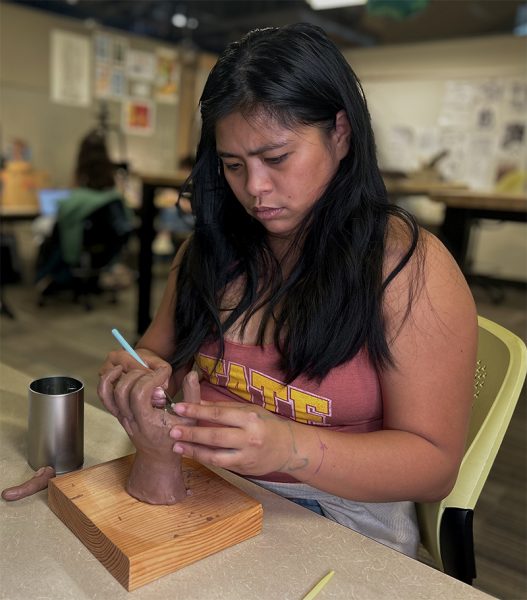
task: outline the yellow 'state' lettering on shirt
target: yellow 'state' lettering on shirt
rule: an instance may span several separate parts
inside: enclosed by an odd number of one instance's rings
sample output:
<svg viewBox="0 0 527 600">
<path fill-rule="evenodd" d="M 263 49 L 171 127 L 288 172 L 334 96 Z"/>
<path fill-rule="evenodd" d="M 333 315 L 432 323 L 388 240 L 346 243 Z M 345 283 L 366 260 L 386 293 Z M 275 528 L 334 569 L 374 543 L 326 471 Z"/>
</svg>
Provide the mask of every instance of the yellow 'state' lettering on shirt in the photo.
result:
<svg viewBox="0 0 527 600">
<path fill-rule="evenodd" d="M 248 378 L 246 367 L 237 363 L 229 362 L 227 370 L 225 360 L 218 361 L 214 358 L 200 353 L 197 359 L 198 366 L 209 375 L 210 384 L 226 387 L 234 394 L 246 401 L 261 404 L 268 410 L 279 413 L 278 405 L 280 401 L 287 404 L 291 407 L 292 416 L 297 422 L 310 423 L 325 423 L 325 417 L 330 415 L 330 403 L 328 399 L 308 393 L 292 386 L 287 386 L 283 383 L 252 369 L 249 369 L 250 374 Z"/>
</svg>

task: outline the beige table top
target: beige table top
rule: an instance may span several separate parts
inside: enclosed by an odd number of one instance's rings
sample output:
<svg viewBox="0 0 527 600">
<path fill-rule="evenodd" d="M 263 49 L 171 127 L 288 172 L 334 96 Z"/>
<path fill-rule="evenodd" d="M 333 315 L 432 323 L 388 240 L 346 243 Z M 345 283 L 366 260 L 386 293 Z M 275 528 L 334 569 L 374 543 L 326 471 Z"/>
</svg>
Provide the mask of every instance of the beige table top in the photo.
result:
<svg viewBox="0 0 527 600">
<path fill-rule="evenodd" d="M 300 600 L 332 568 L 336 574 L 316 599 L 394 599 L 414 600 L 491 598 L 485 594 L 422 564 L 311 512 L 236 476 L 222 472 L 224 476 L 261 502 L 264 509 L 264 527 L 260 535 L 204 559 L 129 593 L 113 577 L 48 508 L 46 490 L 12 504 L 1 501 L 0 597 L 11 600 L 46 599 L 60 600 L 109 599 L 158 600 L 162 598 L 202 600 L 261 599 Z M 31 378 L 0 363 L 0 488 L 4 489 L 29 478 L 33 472 L 26 462 L 27 389 Z M 85 467 L 97 464 L 131 453 L 133 448 L 120 426 L 107 412 L 85 403 Z M 94 395 L 96 391 L 87 389 L 86 395 Z"/>
<path fill-rule="evenodd" d="M 33 218 L 38 216 L 40 213 L 38 206 L 30 205 L 31 206 L 21 205 L 11 205 L 7 206 L 3 205 L 0 205 L 0 216 L 5 217 Z"/>
<path fill-rule="evenodd" d="M 434 201 L 441 202 L 450 207 L 472 209 L 496 211 L 527 212 L 527 195 L 492 192 L 487 192 L 472 190 L 433 190 L 430 194 L 430 199 Z"/>
<path fill-rule="evenodd" d="M 429 195 L 436 192 L 461 191 L 467 189 L 466 184 L 444 181 L 438 181 L 423 179 L 409 178 L 401 178 L 395 179 L 385 175 L 384 180 L 388 195 L 398 196 Z"/>
<path fill-rule="evenodd" d="M 158 173 L 134 172 L 133 174 L 139 177 L 143 183 L 156 186 L 170 186 L 179 187 L 184 183 L 190 174 L 190 170 L 178 170 L 176 171 Z"/>
</svg>

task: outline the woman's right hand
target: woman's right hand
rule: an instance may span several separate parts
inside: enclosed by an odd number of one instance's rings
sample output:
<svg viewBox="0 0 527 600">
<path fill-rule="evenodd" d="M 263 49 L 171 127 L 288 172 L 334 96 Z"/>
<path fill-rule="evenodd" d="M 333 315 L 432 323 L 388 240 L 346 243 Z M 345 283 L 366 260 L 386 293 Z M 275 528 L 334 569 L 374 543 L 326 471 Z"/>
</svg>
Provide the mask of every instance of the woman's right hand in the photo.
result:
<svg viewBox="0 0 527 600">
<path fill-rule="evenodd" d="M 115 393 L 115 389 L 120 380 L 126 377 L 128 373 L 138 370 L 149 371 L 166 370 L 167 376 L 163 384 L 154 389 L 151 400 L 153 406 L 158 407 L 164 406 L 166 399 L 164 390 L 167 389 L 171 373 L 171 368 L 169 363 L 151 351 L 139 348 L 138 353 L 149 368 L 148 370 L 140 364 L 124 350 L 113 351 L 109 353 L 99 372 L 100 379 L 97 391 L 100 398 L 103 404 L 109 412 L 120 420 L 123 412 L 123 407 L 119 407 Z"/>
</svg>

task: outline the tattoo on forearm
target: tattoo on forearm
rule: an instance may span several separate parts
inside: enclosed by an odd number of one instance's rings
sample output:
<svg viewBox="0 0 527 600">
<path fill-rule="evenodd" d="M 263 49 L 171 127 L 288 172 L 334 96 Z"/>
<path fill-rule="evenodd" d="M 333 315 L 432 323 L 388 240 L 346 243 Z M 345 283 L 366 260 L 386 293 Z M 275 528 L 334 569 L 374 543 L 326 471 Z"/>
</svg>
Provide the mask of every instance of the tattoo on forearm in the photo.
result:
<svg viewBox="0 0 527 600">
<path fill-rule="evenodd" d="M 318 431 L 316 431 L 319 442 L 319 447 L 321 451 L 321 455 L 320 462 L 313 475 L 317 475 L 322 466 L 325 456 L 325 452 L 327 448 L 326 444 L 321 440 L 320 436 Z"/>
<path fill-rule="evenodd" d="M 296 442 L 291 422 L 288 421 L 287 423 L 291 437 L 291 452 L 289 457 L 284 466 L 286 472 L 294 472 L 306 468 L 309 464 L 309 459 L 306 457 L 298 457 L 298 450 L 296 446 Z"/>
</svg>

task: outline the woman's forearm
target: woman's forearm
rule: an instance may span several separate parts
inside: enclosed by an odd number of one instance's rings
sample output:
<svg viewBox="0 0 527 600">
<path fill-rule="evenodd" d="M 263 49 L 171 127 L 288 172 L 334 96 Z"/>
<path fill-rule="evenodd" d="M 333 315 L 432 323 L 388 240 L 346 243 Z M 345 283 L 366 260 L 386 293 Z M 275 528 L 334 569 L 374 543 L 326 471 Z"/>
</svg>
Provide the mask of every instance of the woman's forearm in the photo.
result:
<svg viewBox="0 0 527 600">
<path fill-rule="evenodd" d="M 458 458 L 418 435 L 403 431 L 387 430 L 365 433 L 348 433 L 329 431 L 323 428 L 291 423 L 292 448 L 290 458 L 281 470 L 302 482 L 335 495 L 363 502 L 384 502 L 404 500 L 423 501 L 435 501 L 446 496 L 454 483 L 458 465 Z"/>
</svg>

